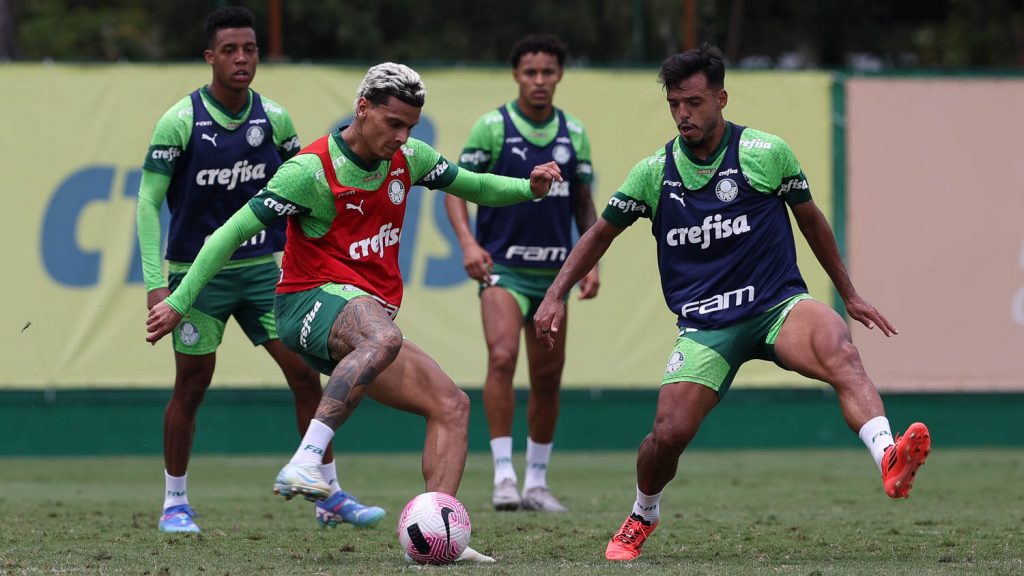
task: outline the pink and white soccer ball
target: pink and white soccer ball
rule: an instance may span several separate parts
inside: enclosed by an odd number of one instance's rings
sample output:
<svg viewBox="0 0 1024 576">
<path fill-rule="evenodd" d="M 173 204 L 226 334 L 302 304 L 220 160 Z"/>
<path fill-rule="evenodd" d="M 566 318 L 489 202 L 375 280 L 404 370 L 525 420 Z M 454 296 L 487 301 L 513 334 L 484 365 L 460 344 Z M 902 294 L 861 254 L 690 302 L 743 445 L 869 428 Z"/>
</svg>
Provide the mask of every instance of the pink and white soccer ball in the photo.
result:
<svg viewBox="0 0 1024 576">
<path fill-rule="evenodd" d="M 407 504 L 398 520 L 398 535 L 402 548 L 416 562 L 422 564 L 447 564 L 455 561 L 469 545 L 471 534 L 471 525 L 469 517 L 463 505 L 453 496 L 439 492 L 429 492 L 418 495 Z"/>
</svg>

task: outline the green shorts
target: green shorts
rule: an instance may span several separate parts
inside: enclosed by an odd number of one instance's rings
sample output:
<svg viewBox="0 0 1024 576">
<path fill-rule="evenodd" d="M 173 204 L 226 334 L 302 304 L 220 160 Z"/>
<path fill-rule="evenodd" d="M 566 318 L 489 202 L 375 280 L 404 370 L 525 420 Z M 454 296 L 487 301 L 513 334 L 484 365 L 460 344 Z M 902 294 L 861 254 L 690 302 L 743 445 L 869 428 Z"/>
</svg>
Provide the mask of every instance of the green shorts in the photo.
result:
<svg viewBox="0 0 1024 576">
<path fill-rule="evenodd" d="M 273 315 L 275 287 L 280 276 L 280 270 L 272 258 L 267 261 L 245 266 L 224 269 L 217 273 L 201 291 L 193 307 L 173 332 L 174 351 L 189 355 L 203 355 L 215 352 L 222 340 L 227 320 L 233 316 L 252 343 L 257 346 L 278 337 Z M 185 273 L 179 270 L 169 273 L 169 288 L 173 291 L 180 283 Z"/>
<path fill-rule="evenodd" d="M 275 300 L 275 313 L 278 330 L 285 345 L 300 355 L 309 365 L 323 374 L 330 375 L 337 363 L 331 356 L 328 345 L 331 328 L 344 307 L 353 298 L 364 296 L 373 298 L 370 294 L 354 286 L 331 283 L 312 289 L 299 292 L 278 294 Z"/>
<path fill-rule="evenodd" d="M 726 394 L 739 368 L 747 361 L 753 359 L 769 360 L 784 368 L 774 353 L 774 344 L 785 319 L 797 302 L 812 298 L 807 294 L 797 294 L 759 315 L 734 325 L 716 330 L 683 330 L 679 335 L 667 364 L 662 384 L 678 382 L 694 382 L 708 387 L 717 392 L 720 398 Z"/>
<path fill-rule="evenodd" d="M 495 264 L 493 269 L 488 286 L 481 285 L 479 293 L 490 287 L 497 287 L 502 288 L 509 292 L 516 301 L 526 322 L 531 321 L 559 269 L 508 267 Z"/>
</svg>

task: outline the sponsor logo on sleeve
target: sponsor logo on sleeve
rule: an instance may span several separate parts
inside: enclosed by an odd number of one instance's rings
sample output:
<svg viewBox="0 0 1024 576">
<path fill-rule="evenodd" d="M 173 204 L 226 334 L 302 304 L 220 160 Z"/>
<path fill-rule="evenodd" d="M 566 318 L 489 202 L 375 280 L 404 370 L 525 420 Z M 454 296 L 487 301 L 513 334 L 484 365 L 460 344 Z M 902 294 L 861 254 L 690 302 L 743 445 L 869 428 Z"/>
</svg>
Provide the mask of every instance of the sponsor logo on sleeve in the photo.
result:
<svg viewBox="0 0 1024 576">
<path fill-rule="evenodd" d="M 267 208 L 281 216 L 289 216 L 298 214 L 299 210 L 296 206 L 290 203 L 280 202 L 269 196 L 264 199 L 263 204 Z"/>
<path fill-rule="evenodd" d="M 299 137 L 296 135 L 291 138 L 287 140 L 282 143 L 282 148 L 287 151 L 290 152 L 300 148 L 300 142 Z"/>
<path fill-rule="evenodd" d="M 784 195 L 793 190 L 805 190 L 809 189 L 809 185 L 806 179 L 802 178 L 794 178 L 785 182 L 780 186 L 778 194 L 780 195 Z"/>
<path fill-rule="evenodd" d="M 432 182 L 438 178 L 447 171 L 450 165 L 446 160 L 442 160 L 437 165 L 421 178 L 420 182 L 427 183 Z M 400 203 L 400 199 L 397 203 L 396 204 Z"/>
<path fill-rule="evenodd" d="M 177 147 L 170 147 L 163 149 L 153 149 L 150 156 L 153 161 L 161 161 L 172 162 L 181 156 L 182 152 L 181 148 Z"/>
<path fill-rule="evenodd" d="M 459 163 L 465 165 L 483 165 L 489 163 L 491 159 L 491 155 L 483 150 L 474 150 L 474 151 L 461 154 L 459 159 Z"/>
<path fill-rule="evenodd" d="M 639 203 L 632 199 L 624 200 L 614 196 L 609 199 L 608 205 L 618 209 L 627 214 L 635 212 L 645 215 L 648 213 L 648 205 L 641 203 Z"/>
</svg>

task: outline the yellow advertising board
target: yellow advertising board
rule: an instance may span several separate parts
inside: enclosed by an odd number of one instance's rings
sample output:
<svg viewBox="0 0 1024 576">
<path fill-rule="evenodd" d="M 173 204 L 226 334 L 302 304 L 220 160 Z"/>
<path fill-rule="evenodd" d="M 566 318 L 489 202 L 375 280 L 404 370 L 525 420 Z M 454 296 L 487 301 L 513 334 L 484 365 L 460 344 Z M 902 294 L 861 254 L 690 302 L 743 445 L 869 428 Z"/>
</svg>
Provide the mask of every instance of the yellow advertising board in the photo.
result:
<svg viewBox="0 0 1024 576">
<path fill-rule="evenodd" d="M 0 142 L 5 177 L 3 243 L 9 251 L 3 292 L 0 388 L 168 387 L 173 379 L 173 359 L 169 340 L 152 347 L 144 342 L 145 297 L 137 248 L 134 213 L 142 160 L 157 118 L 176 101 L 210 79 L 206 65 L 92 66 L 6 64 L 0 67 L 0 104 L 10 134 Z M 674 319 L 662 300 L 650 229 L 643 221 L 621 235 L 602 263 L 602 290 L 597 300 L 570 304 L 569 347 L 564 382 L 569 387 L 656 387 L 675 336 Z M 459 249 L 445 217 L 441 193 L 418 188 L 410 197 L 402 241 L 401 261 L 407 288 L 399 323 L 405 335 L 429 351 L 458 384 L 479 388 L 486 368 L 476 288 L 464 275 Z M 569 69 L 559 87 L 556 103 L 582 119 L 590 135 L 597 180 L 595 187 L 598 213 L 635 162 L 657 150 L 676 133 L 654 70 L 585 70 Z M 825 73 L 737 73 L 729 73 L 727 119 L 781 135 L 790 143 L 808 174 L 815 197 L 825 214 L 831 214 L 830 78 Z M 509 70 L 424 69 L 429 98 L 415 135 L 455 160 L 473 123 L 482 114 L 516 96 Z M 289 109 L 303 143 L 308 143 L 348 117 L 363 69 L 296 65 L 261 65 L 253 87 Z M 266 354 L 252 347 L 232 322 L 218 355 L 215 385 L 280 386 L 282 378 Z M 742 369 L 736 386 L 808 383 L 761 361 Z M 801 267 L 813 295 L 831 303 L 831 287 L 802 240 L 797 240 Z M 516 383 L 527 381 L 521 364 Z"/>
</svg>

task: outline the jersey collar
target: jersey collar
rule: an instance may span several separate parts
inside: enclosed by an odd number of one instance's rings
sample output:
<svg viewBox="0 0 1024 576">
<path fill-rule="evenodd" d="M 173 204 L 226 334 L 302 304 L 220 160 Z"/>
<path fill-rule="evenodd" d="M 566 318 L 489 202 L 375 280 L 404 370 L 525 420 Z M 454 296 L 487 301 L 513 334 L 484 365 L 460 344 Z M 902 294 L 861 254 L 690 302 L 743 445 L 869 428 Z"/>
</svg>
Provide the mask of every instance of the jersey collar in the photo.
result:
<svg viewBox="0 0 1024 576">
<path fill-rule="evenodd" d="M 714 152 L 708 156 L 707 160 L 700 160 L 688 149 L 680 136 L 676 138 L 678 147 L 689 161 L 695 165 L 704 166 L 712 165 L 717 162 L 722 153 L 727 147 L 730 141 L 733 128 L 733 124 L 727 121 L 723 136 L 719 144 Z"/>
<path fill-rule="evenodd" d="M 232 114 L 214 97 L 208 86 L 204 85 L 200 90 L 202 96 L 205 102 L 213 106 L 217 111 L 225 116 L 230 120 L 239 124 L 246 119 L 250 111 L 253 99 L 252 88 L 248 89 L 246 104 L 238 114 Z"/>
<path fill-rule="evenodd" d="M 341 152 L 348 160 L 356 165 L 360 169 L 366 172 L 374 172 L 379 168 L 383 160 L 375 160 L 372 164 L 368 164 L 352 151 L 340 134 L 349 125 L 343 125 L 330 135 Z"/>
<path fill-rule="evenodd" d="M 525 114 L 518 105 L 518 101 L 513 101 L 509 103 L 509 109 L 520 119 L 527 123 L 532 127 L 536 129 L 540 129 L 544 128 L 557 118 L 557 108 L 552 107 L 551 115 L 547 118 L 540 122 L 535 122 L 527 116 Z"/>
</svg>

